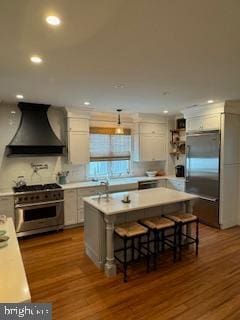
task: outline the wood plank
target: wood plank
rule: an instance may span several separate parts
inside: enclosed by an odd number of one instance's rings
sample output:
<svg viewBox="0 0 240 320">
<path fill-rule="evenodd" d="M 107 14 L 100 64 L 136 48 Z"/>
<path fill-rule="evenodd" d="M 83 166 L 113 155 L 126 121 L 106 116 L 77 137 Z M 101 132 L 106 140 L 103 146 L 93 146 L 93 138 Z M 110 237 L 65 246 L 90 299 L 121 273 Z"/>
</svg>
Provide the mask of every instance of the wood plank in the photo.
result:
<svg viewBox="0 0 240 320">
<path fill-rule="evenodd" d="M 101 319 L 107 320 L 114 319 L 137 319 L 218 320 L 228 319 L 233 320 L 240 320 L 240 314 L 239 308 L 240 302 L 240 256 L 239 252 L 240 242 L 240 227 L 220 231 L 201 225 L 200 232 L 200 252 L 197 258 L 192 248 L 184 251 L 184 257 L 182 261 L 173 264 L 168 253 L 163 256 L 157 271 L 146 274 L 144 264 L 140 263 L 129 271 L 130 280 L 125 285 L 122 281 L 122 274 L 118 274 L 116 278 L 106 278 L 102 272 L 98 270 L 85 254 L 83 238 L 84 234 L 83 228 L 69 229 L 62 232 L 38 236 L 20 241 L 20 246 L 31 291 L 33 302 L 48 302 L 53 303 L 53 319 L 77 320 L 86 319 L 90 320 Z"/>
</svg>

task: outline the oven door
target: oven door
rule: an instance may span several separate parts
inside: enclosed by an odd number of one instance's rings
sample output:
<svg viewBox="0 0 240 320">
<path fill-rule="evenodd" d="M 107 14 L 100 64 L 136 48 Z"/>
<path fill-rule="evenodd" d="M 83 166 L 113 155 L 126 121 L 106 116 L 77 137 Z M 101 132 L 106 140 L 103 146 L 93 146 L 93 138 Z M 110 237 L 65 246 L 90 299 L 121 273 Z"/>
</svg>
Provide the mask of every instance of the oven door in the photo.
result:
<svg viewBox="0 0 240 320">
<path fill-rule="evenodd" d="M 49 202 L 42 204 L 34 204 L 20 205 L 16 206 L 15 213 L 15 227 L 17 233 L 23 232 L 27 232 L 29 234 L 33 231 L 41 229 L 45 229 L 49 228 L 50 231 L 54 227 L 58 227 L 63 225 L 64 221 L 64 209 L 63 200 L 59 200 L 57 201 Z"/>
</svg>

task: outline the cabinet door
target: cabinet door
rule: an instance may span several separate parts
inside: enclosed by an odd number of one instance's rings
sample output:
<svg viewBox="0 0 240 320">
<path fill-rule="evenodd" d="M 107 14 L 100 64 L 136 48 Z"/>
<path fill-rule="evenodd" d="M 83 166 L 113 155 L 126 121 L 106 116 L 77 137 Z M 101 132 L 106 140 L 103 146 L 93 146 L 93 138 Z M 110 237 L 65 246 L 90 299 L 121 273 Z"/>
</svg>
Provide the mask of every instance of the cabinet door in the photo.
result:
<svg viewBox="0 0 240 320">
<path fill-rule="evenodd" d="M 172 190 L 180 191 L 184 192 L 185 190 L 185 182 L 183 181 L 172 180 L 168 180 L 167 183 L 167 188 L 174 189 Z"/>
<path fill-rule="evenodd" d="M 6 215 L 8 217 L 13 219 L 14 222 L 14 216 L 15 218 L 14 211 L 14 197 L 12 196 L 3 196 L 1 197 L 0 198 L 0 215 Z"/>
<path fill-rule="evenodd" d="M 191 118 L 186 120 L 186 131 L 198 131 L 203 129 L 203 118 L 201 117 L 194 117 L 196 118 Z"/>
<path fill-rule="evenodd" d="M 220 129 L 220 115 L 213 115 L 209 116 L 196 117 L 188 119 L 187 118 L 186 125 L 186 130 L 189 131 L 197 131 L 202 130 L 200 131 L 209 130 L 216 130 Z"/>
<path fill-rule="evenodd" d="M 213 116 L 204 117 L 203 120 L 203 129 L 206 130 L 216 130 L 220 129 L 220 115 L 211 115 Z"/>
<path fill-rule="evenodd" d="M 159 180 L 157 184 L 157 187 L 166 187 L 166 181 L 164 178 L 163 180 Z"/>
<path fill-rule="evenodd" d="M 161 135 L 145 135 L 145 134 L 140 136 L 140 160 L 143 161 L 156 161 L 165 160 L 166 158 L 166 137 Z"/>
<path fill-rule="evenodd" d="M 71 190 L 65 190 L 64 193 L 64 223 L 66 226 L 69 225 L 73 225 L 78 223 L 78 217 L 77 198 L 77 190 L 75 189 Z"/>
<path fill-rule="evenodd" d="M 140 133 L 141 134 L 165 134 L 166 132 L 166 128 L 167 128 L 166 124 L 150 123 L 142 123 L 139 125 Z"/>
<path fill-rule="evenodd" d="M 90 158 L 89 145 L 89 135 L 88 133 L 76 132 L 69 132 L 68 151 L 69 158 L 69 162 L 74 165 L 89 163 Z"/>
<path fill-rule="evenodd" d="M 80 208 L 82 209 L 78 209 L 78 223 L 83 223 L 84 221 L 84 208 Z"/>
<path fill-rule="evenodd" d="M 80 118 L 68 118 L 68 131 L 83 132 L 88 133 L 89 131 L 89 121 L 88 119 Z"/>
<path fill-rule="evenodd" d="M 104 187 L 102 186 L 95 186 L 97 187 L 85 188 L 79 188 L 77 191 L 77 195 L 78 209 L 83 208 L 84 206 L 83 198 L 85 197 L 94 196 L 98 194 L 99 192 L 103 193 L 104 191 Z"/>
</svg>

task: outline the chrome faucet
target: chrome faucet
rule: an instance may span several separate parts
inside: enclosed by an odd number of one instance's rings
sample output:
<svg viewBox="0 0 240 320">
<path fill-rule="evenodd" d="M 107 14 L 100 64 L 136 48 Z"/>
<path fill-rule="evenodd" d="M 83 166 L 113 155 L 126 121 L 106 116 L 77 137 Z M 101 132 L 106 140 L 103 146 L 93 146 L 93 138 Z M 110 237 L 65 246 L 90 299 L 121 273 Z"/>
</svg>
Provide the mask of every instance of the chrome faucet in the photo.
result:
<svg viewBox="0 0 240 320">
<path fill-rule="evenodd" d="M 105 181 L 101 181 L 100 184 L 100 185 L 104 185 L 105 187 L 105 192 L 106 200 L 109 201 L 109 179 L 108 181 L 107 177 Z"/>
</svg>

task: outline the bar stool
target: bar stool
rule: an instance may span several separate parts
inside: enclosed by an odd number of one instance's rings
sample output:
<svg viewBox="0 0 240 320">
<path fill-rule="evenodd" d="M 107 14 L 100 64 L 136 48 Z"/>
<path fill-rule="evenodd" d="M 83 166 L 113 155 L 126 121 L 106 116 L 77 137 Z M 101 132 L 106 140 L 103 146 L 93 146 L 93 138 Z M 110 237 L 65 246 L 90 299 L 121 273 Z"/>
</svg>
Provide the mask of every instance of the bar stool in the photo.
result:
<svg viewBox="0 0 240 320">
<path fill-rule="evenodd" d="M 173 260 L 175 263 L 176 259 L 176 254 L 177 248 L 176 244 L 177 240 L 177 224 L 173 221 L 164 217 L 159 217 L 157 216 L 145 219 L 139 221 L 142 225 L 147 227 L 152 232 L 154 237 L 152 241 L 148 241 L 154 243 L 153 253 L 151 250 L 151 252 L 154 258 L 154 269 L 156 269 L 157 265 L 157 256 L 159 255 L 160 251 L 160 243 L 161 245 L 161 250 L 164 251 L 165 249 L 165 245 L 166 245 L 172 249 L 173 249 Z M 166 234 L 165 230 L 166 231 L 169 230 L 172 229 L 173 233 Z"/>
<path fill-rule="evenodd" d="M 179 258 L 181 261 L 182 255 L 182 247 L 187 246 L 191 244 L 195 244 L 196 246 L 196 255 L 198 255 L 199 237 L 199 218 L 196 216 L 189 213 L 174 213 L 176 214 L 171 214 L 164 216 L 167 218 L 177 223 L 178 231 L 177 230 L 178 236 L 178 241 L 177 246 L 179 250 Z M 194 222 L 196 225 L 195 237 L 193 237 L 184 232 L 183 229 L 184 226 L 192 225 Z M 183 244 L 183 238 L 184 236 L 187 241 Z"/>
<path fill-rule="evenodd" d="M 143 250 L 142 243 L 143 237 L 147 235 L 147 244 L 149 241 L 149 231 L 147 228 L 136 222 L 127 222 L 129 223 L 124 223 L 115 227 L 114 233 L 123 241 L 123 248 L 117 249 L 114 250 L 114 256 L 116 260 L 120 262 L 123 266 L 124 282 L 127 282 L 128 277 L 127 274 L 127 269 L 130 264 L 135 261 L 135 252 L 139 253 L 138 254 L 138 259 L 143 256 L 147 258 L 147 272 L 149 269 L 149 254 L 150 252 L 148 247 L 147 250 Z M 123 251 L 123 260 L 120 259 L 117 254 Z M 128 250 L 131 250 L 131 259 L 128 259 L 127 254 Z M 128 247 L 128 241 L 131 241 L 131 243 Z M 135 241 L 137 239 L 137 245 L 136 245 Z"/>
</svg>

